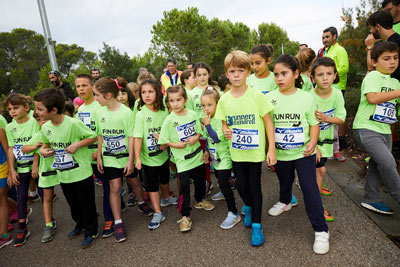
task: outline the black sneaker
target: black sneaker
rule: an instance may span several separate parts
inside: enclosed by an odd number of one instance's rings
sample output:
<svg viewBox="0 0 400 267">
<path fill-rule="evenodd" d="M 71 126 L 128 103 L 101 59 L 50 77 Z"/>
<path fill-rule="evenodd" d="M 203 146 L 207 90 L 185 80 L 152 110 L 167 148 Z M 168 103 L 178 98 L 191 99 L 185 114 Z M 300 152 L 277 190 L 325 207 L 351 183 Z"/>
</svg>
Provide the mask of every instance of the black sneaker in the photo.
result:
<svg viewBox="0 0 400 267">
<path fill-rule="evenodd" d="M 83 231 L 83 229 L 74 228 L 70 233 L 69 232 L 67 236 L 69 239 L 73 239 L 79 236 Z"/>
<path fill-rule="evenodd" d="M 150 208 L 146 202 L 143 203 L 138 205 L 138 211 L 143 213 L 146 216 L 152 216 L 154 212 L 152 208 Z"/>
<path fill-rule="evenodd" d="M 14 245 L 15 247 L 19 247 L 25 244 L 25 243 L 27 239 L 30 235 L 30 231 L 26 228 L 24 229 L 19 229 L 18 231 L 16 240 L 14 241 Z"/>
<path fill-rule="evenodd" d="M 102 237 L 105 238 L 112 236 L 114 232 L 113 230 L 114 222 L 112 221 L 106 221 L 105 224 L 105 226 L 102 233 Z"/>
</svg>

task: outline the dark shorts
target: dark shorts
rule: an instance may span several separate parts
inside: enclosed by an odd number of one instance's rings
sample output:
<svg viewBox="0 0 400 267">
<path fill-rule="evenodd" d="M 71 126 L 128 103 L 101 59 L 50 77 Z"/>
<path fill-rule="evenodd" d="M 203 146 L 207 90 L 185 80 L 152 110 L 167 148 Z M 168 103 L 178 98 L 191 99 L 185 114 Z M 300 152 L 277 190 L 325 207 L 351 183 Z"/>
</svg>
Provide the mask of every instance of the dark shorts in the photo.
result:
<svg viewBox="0 0 400 267">
<path fill-rule="evenodd" d="M 167 160 L 163 165 L 159 166 L 150 166 L 142 165 L 144 173 L 144 186 L 147 192 L 158 192 L 159 190 L 159 184 L 168 184 L 169 182 L 169 177 L 170 173 L 169 168 L 169 161 Z"/>
<path fill-rule="evenodd" d="M 123 178 L 124 176 L 124 170 L 123 168 L 105 167 L 104 168 L 104 173 L 103 178 L 108 180 L 112 180 L 118 178 Z M 129 175 L 124 177 L 129 178 L 136 178 L 138 174 L 138 172 L 136 168 L 135 168 L 133 172 Z"/>
<path fill-rule="evenodd" d="M 316 163 L 316 168 L 319 168 L 324 167 L 327 161 L 327 157 L 321 157 L 320 160 L 321 161 Z"/>
</svg>

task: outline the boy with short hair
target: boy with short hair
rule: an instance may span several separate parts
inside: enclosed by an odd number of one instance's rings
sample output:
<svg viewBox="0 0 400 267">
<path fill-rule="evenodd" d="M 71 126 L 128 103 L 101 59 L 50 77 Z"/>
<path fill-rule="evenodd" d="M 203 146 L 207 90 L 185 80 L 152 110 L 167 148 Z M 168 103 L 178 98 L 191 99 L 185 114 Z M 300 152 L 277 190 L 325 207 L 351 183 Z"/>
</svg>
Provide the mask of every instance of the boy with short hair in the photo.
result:
<svg viewBox="0 0 400 267">
<path fill-rule="evenodd" d="M 252 246 L 261 246 L 264 242 L 264 237 L 261 224 L 262 196 L 261 187 L 261 170 L 262 162 L 267 159 L 267 165 L 274 165 L 277 161 L 275 153 L 275 141 L 273 125 L 269 112 L 273 109 L 272 105 L 262 93 L 246 85 L 246 79 L 250 74 L 250 59 L 247 53 L 240 51 L 234 51 L 226 56 L 224 63 L 225 72 L 232 85 L 231 90 L 224 94 L 218 103 L 215 118 L 222 120 L 223 126 L 223 131 L 226 139 L 230 140 L 230 152 L 234 171 L 237 178 L 237 189 L 245 205 L 241 212 L 245 214 L 244 223 L 245 227 L 252 227 L 251 242 Z M 268 147 L 267 158 L 265 153 L 266 141 L 266 133 L 268 138 Z"/>
<path fill-rule="evenodd" d="M 358 109 L 353 125 L 354 133 L 355 137 L 362 147 L 371 157 L 366 177 L 365 194 L 363 202 L 361 202 L 361 206 L 367 209 L 384 214 L 393 214 L 393 210 L 382 203 L 380 196 L 380 183 L 381 179 L 385 180 L 389 194 L 391 194 L 400 205 L 400 178 L 397 171 L 396 162 L 391 152 L 392 141 L 390 125 L 397 122 L 396 107 L 399 103 L 400 91 L 400 84 L 398 80 L 389 76 L 397 69 L 399 62 L 399 47 L 394 43 L 390 41 L 381 43 L 375 45 L 371 52 L 371 60 L 376 70 L 368 73 L 362 82 L 360 103 Z"/>
<path fill-rule="evenodd" d="M 92 176 L 92 170 L 89 159 L 88 146 L 94 143 L 97 139 L 96 134 L 85 126 L 82 122 L 73 118 L 63 115 L 65 103 L 65 97 L 60 91 L 54 88 L 50 88 L 39 91 L 34 98 L 36 111 L 42 120 L 50 120 L 42 126 L 41 132 L 43 145 L 39 152 L 45 157 L 54 156 L 53 167 L 57 169 L 61 186 L 64 194 L 70 207 L 71 215 L 76 224 L 75 228 L 67 235 L 71 239 L 75 238 L 83 232 L 85 236 L 81 244 L 81 248 L 87 248 L 94 244 L 98 234 L 98 226 L 95 199 L 94 186 Z"/>
</svg>

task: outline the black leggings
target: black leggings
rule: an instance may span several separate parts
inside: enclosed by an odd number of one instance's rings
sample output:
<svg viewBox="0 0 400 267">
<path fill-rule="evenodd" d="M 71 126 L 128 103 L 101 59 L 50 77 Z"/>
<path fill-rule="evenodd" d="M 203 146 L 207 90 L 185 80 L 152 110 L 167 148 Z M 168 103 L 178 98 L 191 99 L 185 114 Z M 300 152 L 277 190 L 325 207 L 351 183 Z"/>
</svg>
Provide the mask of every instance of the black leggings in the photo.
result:
<svg viewBox="0 0 400 267">
<path fill-rule="evenodd" d="M 260 223 L 261 221 L 262 202 L 261 181 L 261 172 L 262 162 L 233 162 L 233 167 L 235 175 L 237 179 L 237 187 L 239 194 L 243 201 L 246 206 L 250 206 L 252 209 L 251 214 L 253 223 Z"/>
<path fill-rule="evenodd" d="M 19 179 L 20 184 L 17 186 L 18 198 L 18 215 L 19 219 L 26 219 L 27 215 L 27 208 L 28 194 L 30 182 L 32 178 L 31 173 L 32 172 L 27 172 L 29 173 L 18 173 Z M 39 195 L 43 202 L 43 189 L 37 186 L 38 192 Z M 35 181 L 36 185 L 38 185 L 38 177 Z"/>
<path fill-rule="evenodd" d="M 234 212 L 232 213 L 237 214 L 237 210 L 235 202 L 234 194 L 231 188 L 229 181 L 231 177 L 231 171 L 230 169 L 228 170 L 215 170 L 215 174 L 218 180 L 218 183 L 221 191 L 225 198 L 227 204 L 228 210 L 229 211 Z"/>
<path fill-rule="evenodd" d="M 190 170 L 179 173 L 180 189 L 179 206 L 179 210 L 183 216 L 189 217 L 191 209 L 190 204 L 190 179 L 193 179 L 194 186 L 195 192 L 194 197 L 197 202 L 202 202 L 202 201 L 206 194 L 205 189 L 205 181 L 206 183 L 205 174 L 205 165 L 203 164 L 199 166 Z"/>
</svg>

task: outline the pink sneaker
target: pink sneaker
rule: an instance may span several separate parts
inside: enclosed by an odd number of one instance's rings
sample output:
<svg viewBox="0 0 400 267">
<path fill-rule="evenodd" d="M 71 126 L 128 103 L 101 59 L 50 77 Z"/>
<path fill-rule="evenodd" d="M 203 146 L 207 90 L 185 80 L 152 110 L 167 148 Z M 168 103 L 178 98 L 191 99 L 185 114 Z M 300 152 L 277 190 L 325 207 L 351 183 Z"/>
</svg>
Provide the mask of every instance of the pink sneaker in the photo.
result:
<svg viewBox="0 0 400 267">
<path fill-rule="evenodd" d="M 9 222 L 12 224 L 18 222 L 18 215 L 17 211 L 13 210 L 12 209 L 10 213 Z"/>
<path fill-rule="evenodd" d="M 334 159 L 338 160 L 339 162 L 343 162 L 347 159 L 345 157 L 340 154 L 340 152 L 336 153 L 334 153 Z"/>
<path fill-rule="evenodd" d="M 2 248 L 12 243 L 13 241 L 13 239 L 11 235 L 9 234 L 7 238 L 3 238 L 0 234 L 0 248 Z"/>
</svg>

